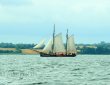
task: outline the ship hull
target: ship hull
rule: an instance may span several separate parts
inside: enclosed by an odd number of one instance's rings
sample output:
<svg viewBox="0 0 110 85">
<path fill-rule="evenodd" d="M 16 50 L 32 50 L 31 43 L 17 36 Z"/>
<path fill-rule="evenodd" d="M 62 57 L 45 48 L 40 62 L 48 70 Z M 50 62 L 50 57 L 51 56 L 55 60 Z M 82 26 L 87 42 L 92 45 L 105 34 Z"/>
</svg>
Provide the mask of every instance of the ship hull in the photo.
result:
<svg viewBox="0 0 110 85">
<path fill-rule="evenodd" d="M 67 55 L 58 55 L 52 54 L 40 53 L 40 56 L 43 57 L 75 57 L 76 55 L 77 54 Z"/>
</svg>

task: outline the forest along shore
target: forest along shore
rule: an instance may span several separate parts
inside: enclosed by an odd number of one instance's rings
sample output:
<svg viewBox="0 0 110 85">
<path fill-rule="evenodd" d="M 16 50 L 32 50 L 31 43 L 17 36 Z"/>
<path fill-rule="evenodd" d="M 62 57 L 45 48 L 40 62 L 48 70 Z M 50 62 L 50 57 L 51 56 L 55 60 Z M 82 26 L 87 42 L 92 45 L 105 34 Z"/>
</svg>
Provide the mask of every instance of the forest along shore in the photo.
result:
<svg viewBox="0 0 110 85">
<path fill-rule="evenodd" d="M 20 44 L 6 43 L 0 43 L 0 54 L 38 54 L 38 52 L 34 50 L 33 51 L 33 46 L 34 48 L 35 44 Z"/>
<path fill-rule="evenodd" d="M 6 43 L 0 43 L 0 54 L 39 54 L 39 52 L 38 52 L 40 49 L 41 52 L 42 48 L 41 50 L 40 48 L 37 52 L 37 49 L 33 49 L 33 47 L 37 44 L 20 44 Z M 94 54 L 92 55 L 97 54 L 104 54 L 109 55 L 110 53 L 110 43 L 102 42 L 101 42 L 97 44 L 76 44 L 77 53 L 80 54 Z"/>
<path fill-rule="evenodd" d="M 0 54 L 38 54 L 40 53 L 36 51 L 31 49 L 22 49 L 10 48 L 0 48 Z"/>
</svg>

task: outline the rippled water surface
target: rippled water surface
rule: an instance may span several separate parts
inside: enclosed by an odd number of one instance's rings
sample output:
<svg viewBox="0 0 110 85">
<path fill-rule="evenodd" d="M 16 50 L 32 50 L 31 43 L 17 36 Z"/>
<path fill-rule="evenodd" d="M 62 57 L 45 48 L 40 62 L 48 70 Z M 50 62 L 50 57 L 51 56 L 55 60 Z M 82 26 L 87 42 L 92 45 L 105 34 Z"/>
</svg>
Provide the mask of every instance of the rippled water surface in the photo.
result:
<svg viewBox="0 0 110 85">
<path fill-rule="evenodd" d="M 73 58 L 52 58 L 45 58 L 41 57 L 38 55 L 0 55 L 0 85 L 110 85 L 110 56 L 108 55 L 78 55 L 77 57 Z"/>
</svg>

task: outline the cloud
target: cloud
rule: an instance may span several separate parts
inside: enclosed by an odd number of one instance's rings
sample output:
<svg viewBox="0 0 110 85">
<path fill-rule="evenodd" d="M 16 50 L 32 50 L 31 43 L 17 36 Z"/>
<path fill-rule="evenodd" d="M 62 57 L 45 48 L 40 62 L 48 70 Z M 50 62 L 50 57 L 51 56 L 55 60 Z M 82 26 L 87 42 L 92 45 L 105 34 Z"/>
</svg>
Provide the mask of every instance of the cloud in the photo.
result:
<svg viewBox="0 0 110 85">
<path fill-rule="evenodd" d="M 26 36 L 30 34 L 31 35 L 35 36 L 35 40 L 36 38 L 36 31 L 39 36 L 44 34 L 45 33 L 41 31 L 45 31 L 47 35 L 52 35 L 47 32 L 52 28 L 52 24 L 54 23 L 58 24 L 57 25 L 56 29 L 58 29 L 58 31 L 63 31 L 61 30 L 67 27 L 65 26 L 70 27 L 71 33 L 74 31 L 79 38 L 80 41 L 81 37 L 88 38 L 85 36 L 89 36 L 92 35 L 94 39 L 94 37 L 99 34 L 101 34 L 106 31 L 106 35 L 108 31 L 109 33 L 110 24 L 109 26 L 110 18 L 110 10 L 109 12 L 110 6 L 110 0 L 0 0 L 0 28 L 1 32 L 5 35 L 6 33 L 8 36 L 8 33 L 12 35 L 12 36 L 15 35 L 19 34 L 26 35 Z M 47 30 L 41 30 L 45 28 Z M 39 27 L 39 31 L 38 33 L 38 29 Z M 29 30 L 24 30 L 27 29 Z M 98 31 L 100 30 L 101 32 Z M 3 31 L 4 29 L 4 33 Z M 6 32 L 7 29 L 7 33 Z M 94 35 L 95 33 L 96 35 Z M 72 29 L 73 28 L 75 29 Z"/>
<path fill-rule="evenodd" d="M 75 0 L 77 1 L 69 0 L 70 1 L 64 0 L 1 0 L 0 3 L 2 3 L 2 5 L 0 5 L 0 13 L 1 11 L 0 17 L 2 21 L 7 22 L 11 20 L 11 22 L 41 22 L 41 23 L 46 21 L 59 22 L 57 23 L 61 22 L 65 23 L 76 22 L 84 20 L 91 20 L 97 17 L 98 18 L 108 16 L 110 14 L 109 10 L 110 8 L 109 3 L 110 5 L 110 1 L 108 0 L 90 0 L 92 1 L 84 0 Z M 12 4 L 23 4 L 21 5 L 14 5 Z"/>
<path fill-rule="evenodd" d="M 3 5 L 7 6 L 8 5 L 17 5 L 15 6 L 20 5 L 29 4 L 31 1 L 32 0 L 0 0 L 0 4 Z"/>
</svg>

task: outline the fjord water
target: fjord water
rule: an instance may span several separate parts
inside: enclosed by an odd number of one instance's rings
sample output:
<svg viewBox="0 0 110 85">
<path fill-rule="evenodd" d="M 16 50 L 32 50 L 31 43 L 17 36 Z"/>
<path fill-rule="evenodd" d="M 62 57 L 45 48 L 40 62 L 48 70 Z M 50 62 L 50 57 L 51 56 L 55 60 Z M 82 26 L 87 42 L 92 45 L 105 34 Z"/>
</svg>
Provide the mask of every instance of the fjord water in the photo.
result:
<svg viewBox="0 0 110 85">
<path fill-rule="evenodd" d="M 110 56 L 108 55 L 78 55 L 77 57 L 73 58 L 65 58 L 61 57 L 55 58 L 47 58 L 41 57 L 38 55 L 0 55 L 0 85 L 110 85 Z"/>
</svg>

